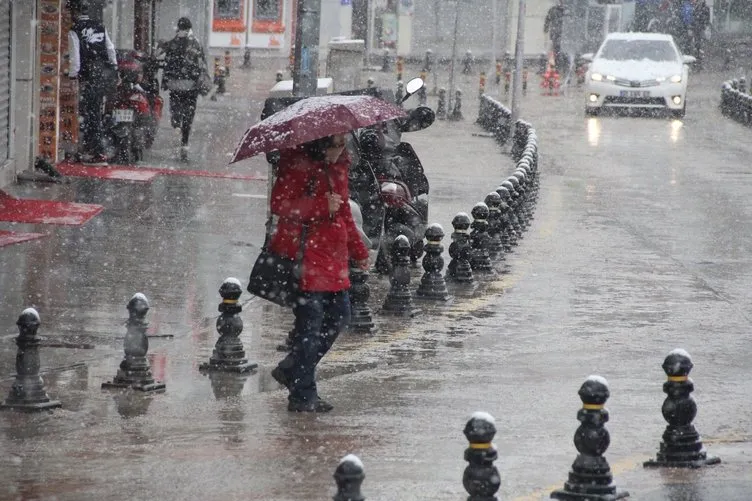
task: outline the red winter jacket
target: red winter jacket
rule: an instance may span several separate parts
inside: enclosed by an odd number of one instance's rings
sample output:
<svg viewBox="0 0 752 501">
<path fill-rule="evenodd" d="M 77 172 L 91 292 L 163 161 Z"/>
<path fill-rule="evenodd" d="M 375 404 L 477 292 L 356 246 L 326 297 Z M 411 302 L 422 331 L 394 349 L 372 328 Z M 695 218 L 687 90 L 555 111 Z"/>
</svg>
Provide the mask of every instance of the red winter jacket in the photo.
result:
<svg viewBox="0 0 752 501">
<path fill-rule="evenodd" d="M 350 160 L 345 150 L 336 163 L 326 165 L 312 160 L 300 150 L 286 150 L 281 152 L 277 179 L 272 190 L 271 203 L 272 213 L 280 217 L 270 243 L 270 250 L 294 259 L 300 247 L 300 239 L 303 222 L 308 225 L 303 258 L 302 290 L 314 292 L 335 292 L 350 288 L 349 273 L 349 258 L 360 260 L 368 258 L 368 251 L 359 234 L 353 220 L 349 205 L 348 172 Z M 343 202 L 334 217 L 330 218 L 326 195 L 330 190 L 331 182 L 331 190 L 342 196 Z"/>
</svg>

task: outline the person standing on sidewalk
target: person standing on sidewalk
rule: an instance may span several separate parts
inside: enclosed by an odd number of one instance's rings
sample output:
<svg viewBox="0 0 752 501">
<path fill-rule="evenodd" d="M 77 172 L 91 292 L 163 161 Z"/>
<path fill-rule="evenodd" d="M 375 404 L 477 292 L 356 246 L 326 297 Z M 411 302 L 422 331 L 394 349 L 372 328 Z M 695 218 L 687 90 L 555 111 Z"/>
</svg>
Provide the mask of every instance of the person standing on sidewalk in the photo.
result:
<svg viewBox="0 0 752 501">
<path fill-rule="evenodd" d="M 117 60 L 114 46 L 109 37 L 103 23 L 89 18 L 89 3 L 85 1 L 80 4 L 77 18 L 69 33 L 69 77 L 79 81 L 79 114 L 82 118 L 81 129 L 82 143 L 81 160 L 85 163 L 99 165 L 107 165 L 107 160 L 102 139 L 102 110 L 105 97 L 117 79 Z"/>
<path fill-rule="evenodd" d="M 566 65 L 562 59 L 562 45 L 563 23 L 565 12 L 562 0 L 556 0 L 556 5 L 552 6 L 548 11 L 544 23 L 544 34 L 548 35 L 551 41 L 556 69 L 559 73 L 563 73 Z"/>
<path fill-rule="evenodd" d="M 169 101 L 172 127 L 180 130 L 181 138 L 180 160 L 187 160 L 190 135 L 197 105 L 197 100 L 199 93 L 199 79 L 207 67 L 204 50 L 200 43 L 193 34 L 191 21 L 186 17 L 182 17 L 178 20 L 176 36 L 165 44 L 165 65 L 163 73 L 162 87 L 170 92 Z"/>
<path fill-rule="evenodd" d="M 354 223 L 349 203 L 348 172 L 351 161 L 345 149 L 345 135 L 334 135 L 307 143 L 296 149 L 281 151 L 278 176 L 271 193 L 271 211 L 280 218 L 270 243 L 270 249 L 277 254 L 295 259 L 301 248 L 301 238 L 303 238 L 301 293 L 292 309 L 295 317 L 292 350 L 271 373 L 272 377 L 289 390 L 288 410 L 292 412 L 329 412 L 334 407 L 319 397 L 315 380 L 315 368 L 332 346 L 341 331 L 349 324 L 351 313 L 349 295 L 349 266 L 351 259 L 362 269 L 369 268 L 368 251 Z"/>
</svg>

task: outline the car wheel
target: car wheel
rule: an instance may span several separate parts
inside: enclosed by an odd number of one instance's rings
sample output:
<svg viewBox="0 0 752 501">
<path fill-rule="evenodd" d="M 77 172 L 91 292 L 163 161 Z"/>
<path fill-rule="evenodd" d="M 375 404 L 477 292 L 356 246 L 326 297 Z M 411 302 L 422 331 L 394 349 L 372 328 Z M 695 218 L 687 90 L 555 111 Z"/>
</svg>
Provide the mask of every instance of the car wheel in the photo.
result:
<svg viewBox="0 0 752 501">
<path fill-rule="evenodd" d="M 585 115 L 588 116 L 596 116 L 598 115 L 600 110 L 598 108 L 594 107 L 586 107 L 585 110 Z"/>
</svg>

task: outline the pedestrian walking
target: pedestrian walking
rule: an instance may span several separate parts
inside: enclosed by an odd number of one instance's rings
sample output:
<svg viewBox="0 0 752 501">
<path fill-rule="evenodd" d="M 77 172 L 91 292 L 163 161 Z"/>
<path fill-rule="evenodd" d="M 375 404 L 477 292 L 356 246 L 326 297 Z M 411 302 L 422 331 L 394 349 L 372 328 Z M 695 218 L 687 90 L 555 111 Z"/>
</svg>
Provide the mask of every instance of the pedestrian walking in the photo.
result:
<svg viewBox="0 0 752 501">
<path fill-rule="evenodd" d="M 102 22 L 89 18 L 90 8 L 88 2 L 84 1 L 79 4 L 75 21 L 69 32 L 69 77 L 79 81 L 79 114 L 81 118 L 81 133 L 82 143 L 79 149 L 79 155 L 83 163 L 98 165 L 107 165 L 102 134 L 102 120 L 104 100 L 117 83 L 117 61 L 115 49 Z"/>
<path fill-rule="evenodd" d="M 195 115 L 200 87 L 199 82 L 204 72 L 208 71 L 204 50 L 197 38 L 193 35 L 191 21 L 186 17 L 181 17 L 177 23 L 177 29 L 175 37 L 164 44 L 165 58 L 165 65 L 163 73 L 162 87 L 170 92 L 169 101 L 172 127 L 180 130 L 180 160 L 188 160 L 190 134 Z"/>
<path fill-rule="evenodd" d="M 302 275 L 300 279 L 300 296 L 292 308 L 295 317 L 292 350 L 271 373 L 274 379 L 289 389 L 288 410 L 295 412 L 328 412 L 334 407 L 319 397 L 315 380 L 315 368 L 350 320 L 349 279 L 349 264 L 352 260 L 362 269 L 368 269 L 368 250 L 357 231 L 348 202 L 348 174 L 350 158 L 345 148 L 345 135 L 338 134 L 311 141 L 293 149 L 283 150 L 280 155 L 278 176 L 271 193 L 271 212 L 280 218 L 270 242 L 272 252 L 294 259 L 302 249 Z"/>
<path fill-rule="evenodd" d="M 695 0 L 694 9 L 694 28 L 693 28 L 695 47 L 695 56 L 698 61 L 698 66 L 702 66 L 704 40 L 706 39 L 706 32 L 710 24 L 710 9 L 705 0 Z"/>
<path fill-rule="evenodd" d="M 565 13 L 563 4 L 563 0 L 556 0 L 557 3 L 548 10 L 544 23 L 544 34 L 547 34 L 552 44 L 552 49 L 557 71 L 561 74 L 565 68 L 562 59 L 562 48 L 563 20 Z"/>
</svg>

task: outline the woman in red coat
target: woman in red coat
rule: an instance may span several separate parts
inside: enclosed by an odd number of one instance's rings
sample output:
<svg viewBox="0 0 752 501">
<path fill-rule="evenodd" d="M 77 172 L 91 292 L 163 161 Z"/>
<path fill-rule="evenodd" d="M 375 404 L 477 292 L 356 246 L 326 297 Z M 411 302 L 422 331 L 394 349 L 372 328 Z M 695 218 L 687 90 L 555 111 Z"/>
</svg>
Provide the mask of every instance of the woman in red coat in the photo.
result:
<svg viewBox="0 0 752 501">
<path fill-rule="evenodd" d="M 329 412 L 333 407 L 318 396 L 315 380 L 315 367 L 331 347 L 340 332 L 350 320 L 349 281 L 349 264 L 351 260 L 364 269 L 368 269 L 368 251 L 355 226 L 349 206 L 348 177 L 350 159 L 345 149 L 345 135 L 335 135 L 308 143 L 296 149 L 281 151 L 277 179 L 272 190 L 271 210 L 279 219 L 270 243 L 271 251 L 294 259 L 301 248 L 301 236 L 305 230 L 300 287 L 301 294 L 293 309 L 295 324 L 292 350 L 271 373 L 274 378 L 289 389 L 288 411 Z"/>
</svg>

